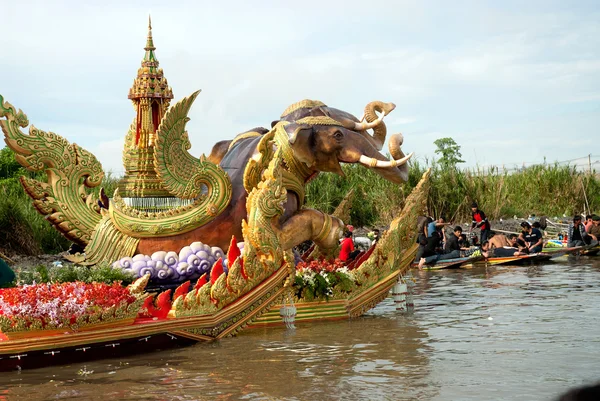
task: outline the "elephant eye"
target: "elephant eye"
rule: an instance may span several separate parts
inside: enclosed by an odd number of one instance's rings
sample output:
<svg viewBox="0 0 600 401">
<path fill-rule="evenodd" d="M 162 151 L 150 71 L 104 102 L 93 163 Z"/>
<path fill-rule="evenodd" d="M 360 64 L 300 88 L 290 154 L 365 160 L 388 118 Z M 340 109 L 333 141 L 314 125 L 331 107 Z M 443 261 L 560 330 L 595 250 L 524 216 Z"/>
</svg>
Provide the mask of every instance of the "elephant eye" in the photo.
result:
<svg viewBox="0 0 600 401">
<path fill-rule="evenodd" d="M 342 140 L 344 136 L 344 134 L 340 131 L 336 131 L 333 135 L 333 137 L 337 140 Z"/>
</svg>

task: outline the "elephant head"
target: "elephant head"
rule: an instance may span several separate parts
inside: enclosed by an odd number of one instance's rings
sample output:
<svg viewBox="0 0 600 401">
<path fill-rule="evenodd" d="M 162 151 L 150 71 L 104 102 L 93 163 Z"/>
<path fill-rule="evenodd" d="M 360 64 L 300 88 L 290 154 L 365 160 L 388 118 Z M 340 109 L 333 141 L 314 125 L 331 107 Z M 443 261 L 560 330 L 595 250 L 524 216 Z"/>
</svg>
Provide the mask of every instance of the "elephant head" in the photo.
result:
<svg viewBox="0 0 600 401">
<path fill-rule="evenodd" d="M 360 163 L 371 169 L 388 180 L 397 183 L 407 182 L 408 176 L 408 161 L 413 155 L 405 156 L 401 149 L 403 138 L 400 133 L 391 136 L 389 142 L 389 151 L 392 157 L 391 161 L 380 152 L 386 137 L 386 127 L 382 119 L 396 107 L 393 103 L 371 102 L 366 106 L 364 116 L 361 120 L 346 112 L 328 106 L 318 101 L 304 100 L 291 106 L 283 113 L 281 120 L 275 121 L 273 125 L 283 121 L 287 122 L 285 129 L 289 138 L 289 144 L 296 158 L 315 171 L 333 172 L 343 175 L 340 163 Z M 369 134 L 368 129 L 373 129 L 373 135 Z"/>
</svg>

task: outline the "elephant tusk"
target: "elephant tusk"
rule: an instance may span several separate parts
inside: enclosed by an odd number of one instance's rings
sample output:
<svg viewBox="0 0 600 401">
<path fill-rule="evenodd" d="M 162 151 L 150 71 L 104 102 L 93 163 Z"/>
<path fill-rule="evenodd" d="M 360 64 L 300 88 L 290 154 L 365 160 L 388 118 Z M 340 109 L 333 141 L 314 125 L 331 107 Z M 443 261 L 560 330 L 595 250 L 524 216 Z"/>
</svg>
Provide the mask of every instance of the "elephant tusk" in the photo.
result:
<svg viewBox="0 0 600 401">
<path fill-rule="evenodd" d="M 382 113 L 377 119 L 370 123 L 365 121 L 363 122 L 358 123 L 354 122 L 354 128 L 352 128 L 356 131 L 363 131 L 369 129 L 374 128 L 380 124 L 385 116 L 385 113 Z"/>
<path fill-rule="evenodd" d="M 396 160 L 392 159 L 393 160 L 385 161 L 379 160 L 363 155 L 361 155 L 359 159 L 359 163 L 371 168 L 394 168 L 403 165 L 413 156 L 414 152 L 411 152 L 410 154 L 400 159 Z"/>
</svg>

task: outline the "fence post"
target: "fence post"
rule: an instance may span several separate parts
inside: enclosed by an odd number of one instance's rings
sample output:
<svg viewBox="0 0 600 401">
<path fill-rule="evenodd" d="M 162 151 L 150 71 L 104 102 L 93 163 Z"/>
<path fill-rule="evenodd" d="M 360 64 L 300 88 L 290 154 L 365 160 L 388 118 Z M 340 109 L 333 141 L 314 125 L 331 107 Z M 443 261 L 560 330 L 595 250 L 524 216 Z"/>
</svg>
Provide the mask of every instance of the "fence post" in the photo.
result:
<svg viewBox="0 0 600 401">
<path fill-rule="evenodd" d="M 589 172 L 590 176 L 592 174 L 591 159 L 591 154 L 589 154 L 588 157 Z"/>
</svg>

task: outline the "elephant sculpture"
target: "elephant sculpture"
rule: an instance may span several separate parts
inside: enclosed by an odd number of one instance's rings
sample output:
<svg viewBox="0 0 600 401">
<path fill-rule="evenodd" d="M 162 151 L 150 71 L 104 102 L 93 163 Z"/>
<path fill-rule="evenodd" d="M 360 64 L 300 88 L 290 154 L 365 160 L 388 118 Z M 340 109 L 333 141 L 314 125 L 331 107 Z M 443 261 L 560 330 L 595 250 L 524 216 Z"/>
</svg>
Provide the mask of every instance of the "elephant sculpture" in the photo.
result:
<svg viewBox="0 0 600 401">
<path fill-rule="evenodd" d="M 34 200 L 34 205 L 63 235 L 84 247 L 88 264 L 141 254 L 150 255 L 157 251 L 177 251 L 197 240 L 227 250 L 233 236 L 243 239 L 242 226 L 251 211 L 246 201 L 249 194 L 260 185 L 264 172 L 272 160 L 281 160 L 284 188 L 286 193 L 282 214 L 276 223 L 270 222 L 266 225 L 275 226 L 281 247 L 286 250 L 306 240 L 312 240 L 323 249 L 336 247 L 344 222 L 327 214 L 304 206 L 305 184 L 321 172 L 330 172 L 343 175 L 340 163 L 360 163 L 393 183 L 404 183 L 408 177 L 408 161 L 412 155 L 405 156 L 401 149 L 403 138 L 399 133 L 389 137 L 390 160 L 380 153 L 386 138 L 386 128 L 383 118 L 396 108 L 393 103 L 372 102 L 367 105 L 361 119 L 316 100 L 303 100 L 288 107 L 270 129 L 258 128 L 237 135 L 234 139 L 217 143 L 208 157 L 195 158 L 188 151 L 191 146 L 185 127 L 189 110 L 198 92 L 168 109 L 159 126 L 155 139 L 154 166 L 163 186 L 175 197 L 189 200 L 189 205 L 156 213 L 145 212 L 126 205 L 117 190 L 110 202 L 98 200 L 84 188 L 100 185 L 103 175 L 101 165 L 92 154 L 56 134 L 31 127 L 29 136 L 18 129 L 28 125 L 27 117 L 0 98 L 0 120 L 8 146 L 14 150 L 20 163 L 33 170 L 48 171 L 48 183 L 26 178 L 21 179 L 26 191 Z M 274 208 L 280 205 L 265 205 Z"/>
</svg>

